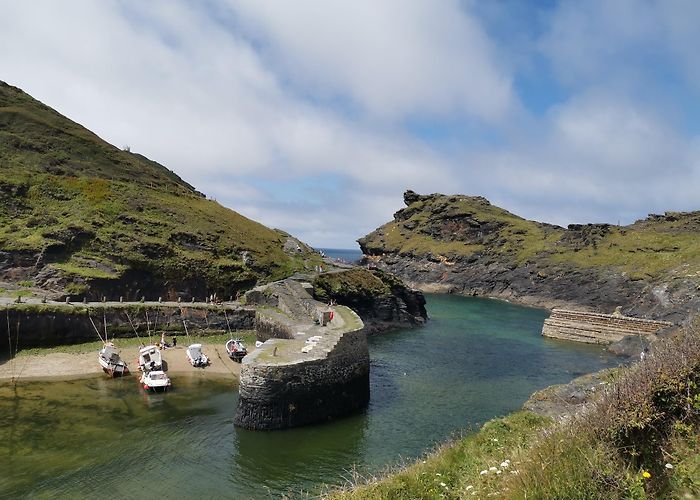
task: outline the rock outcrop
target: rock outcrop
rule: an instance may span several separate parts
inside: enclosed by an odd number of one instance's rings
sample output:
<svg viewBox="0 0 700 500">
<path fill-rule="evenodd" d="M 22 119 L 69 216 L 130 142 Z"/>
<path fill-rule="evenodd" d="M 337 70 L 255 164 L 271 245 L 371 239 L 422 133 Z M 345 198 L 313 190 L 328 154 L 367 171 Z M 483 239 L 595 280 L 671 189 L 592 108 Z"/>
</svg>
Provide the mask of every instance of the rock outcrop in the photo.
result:
<svg viewBox="0 0 700 500">
<path fill-rule="evenodd" d="M 351 269 L 320 274 L 313 282 L 313 291 L 315 298 L 326 303 L 330 301 L 350 307 L 362 318 L 368 334 L 379 332 L 399 327 L 423 325 L 427 319 L 427 312 L 425 308 L 425 298 L 421 292 L 407 287 L 401 279 L 394 275 L 376 268 L 370 269 L 356 267 Z"/>
<path fill-rule="evenodd" d="M 522 408 L 544 416 L 555 419 L 565 419 L 584 410 L 587 404 L 603 392 L 607 385 L 612 382 L 620 369 L 606 369 L 594 373 L 581 376 L 566 384 L 553 385 L 532 394 Z"/>
<path fill-rule="evenodd" d="M 457 195 L 420 195 L 408 190 L 403 198 L 407 206 L 393 215 L 395 219 L 359 240 L 365 263 L 396 274 L 410 286 L 426 291 L 488 296 L 549 308 L 559 307 L 597 311 L 611 311 L 621 305 L 624 315 L 667 320 L 678 324 L 700 310 L 700 212 L 656 214 L 628 226 L 601 224 L 571 225 L 567 228 L 526 220 L 490 204 L 485 198 Z"/>
<path fill-rule="evenodd" d="M 629 336 L 640 337 L 653 337 L 660 331 L 674 325 L 669 322 L 658 321 L 627 317 L 617 314 L 607 314 L 559 309 L 554 309 L 549 318 L 545 319 L 541 334 L 548 337 L 587 343 L 606 344 L 618 342 Z"/>
</svg>

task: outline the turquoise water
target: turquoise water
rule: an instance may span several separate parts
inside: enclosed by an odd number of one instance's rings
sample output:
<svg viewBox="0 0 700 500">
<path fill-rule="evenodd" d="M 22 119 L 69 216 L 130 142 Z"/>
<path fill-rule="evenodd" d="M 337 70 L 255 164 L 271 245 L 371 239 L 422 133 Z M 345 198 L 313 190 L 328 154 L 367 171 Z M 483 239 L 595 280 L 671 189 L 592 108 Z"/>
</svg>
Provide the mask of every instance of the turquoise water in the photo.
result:
<svg viewBox="0 0 700 500">
<path fill-rule="evenodd" d="M 103 378 L 51 383 L 23 383 L 16 389 L 0 385 L 0 497 L 75 498 L 109 494 L 116 498 L 156 496 L 160 498 L 209 497 L 257 498 L 319 491 L 323 484 L 340 484 L 354 466 L 361 472 L 375 471 L 402 460 L 412 459 L 460 430 L 474 428 L 488 419 L 518 409 L 532 392 L 550 384 L 566 382 L 578 375 L 616 364 L 616 360 L 596 347 L 546 339 L 539 336 L 546 312 L 492 300 L 440 295 L 427 296 L 431 321 L 422 329 L 398 331 L 370 338 L 372 395 L 369 408 L 363 413 L 323 425 L 270 433 L 239 430 L 232 425 L 237 398 L 235 388 L 226 383 L 191 376 L 173 375 L 175 390 L 166 394 L 144 395 L 135 379 L 109 380 Z"/>
</svg>

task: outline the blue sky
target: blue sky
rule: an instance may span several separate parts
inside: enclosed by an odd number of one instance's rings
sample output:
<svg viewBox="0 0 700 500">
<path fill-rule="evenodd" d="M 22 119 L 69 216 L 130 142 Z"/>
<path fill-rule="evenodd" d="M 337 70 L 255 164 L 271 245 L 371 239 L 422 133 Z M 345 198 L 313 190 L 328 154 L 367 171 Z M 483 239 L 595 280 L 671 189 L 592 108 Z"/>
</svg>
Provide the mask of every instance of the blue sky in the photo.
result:
<svg viewBox="0 0 700 500">
<path fill-rule="evenodd" d="M 247 216 L 296 235 L 315 246 L 345 247 L 387 220 L 401 207 L 403 190 L 480 195 L 523 217 L 564 225 L 576 222 L 631 222 L 652 212 L 700 209 L 696 194 L 700 188 L 700 62 L 694 49 L 700 45 L 700 2 L 688 0 L 483 1 L 375 0 L 340 1 L 180 0 L 78 0 L 17 2 L 0 0 L 0 79 L 18 86 L 118 146 L 126 146 L 168 166 L 209 196 Z"/>
</svg>

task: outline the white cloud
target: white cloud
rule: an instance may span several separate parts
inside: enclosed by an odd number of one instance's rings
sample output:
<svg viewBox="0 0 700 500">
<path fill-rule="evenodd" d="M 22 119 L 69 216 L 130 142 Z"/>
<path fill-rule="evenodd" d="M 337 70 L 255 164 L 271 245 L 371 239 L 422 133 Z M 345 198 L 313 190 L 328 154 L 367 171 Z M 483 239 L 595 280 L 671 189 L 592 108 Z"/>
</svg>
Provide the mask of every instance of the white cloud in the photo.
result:
<svg viewBox="0 0 700 500">
<path fill-rule="evenodd" d="M 310 93 L 318 93 L 326 97 L 348 97 L 370 115 L 392 118 L 424 114 L 448 115 L 470 113 L 491 121 L 502 118 L 510 107 L 512 98 L 509 74 L 498 65 L 493 47 L 476 20 L 455 0 L 442 2 L 389 0 L 380 2 L 369 0 L 347 2 L 328 2 L 321 0 L 303 0 L 284 4 L 251 0 L 233 0 L 229 3 L 242 20 L 251 36 L 258 38 L 277 68 Z"/>
<path fill-rule="evenodd" d="M 626 101 L 624 97 L 608 94 L 593 93 L 579 96 L 553 109 L 537 123 L 538 139 L 536 145 L 517 140 L 507 151 L 493 150 L 467 156 L 470 164 L 481 173 L 476 180 L 484 193 L 493 193 L 492 201 L 526 217 L 563 225 L 574 222 L 619 222 L 628 223 L 653 211 L 696 209 L 696 194 L 700 187 L 700 138 L 688 139 L 674 129 L 652 107 Z"/>
<path fill-rule="evenodd" d="M 617 73 L 627 71 L 638 63 L 639 59 L 649 55 L 643 52 L 650 39 L 658 39 L 661 31 L 653 2 L 634 0 L 594 0 L 583 2 L 565 0 L 559 4 L 552 15 L 548 31 L 540 41 L 540 48 L 552 62 L 560 78 L 567 83 L 576 86 L 586 85 Z"/>
</svg>

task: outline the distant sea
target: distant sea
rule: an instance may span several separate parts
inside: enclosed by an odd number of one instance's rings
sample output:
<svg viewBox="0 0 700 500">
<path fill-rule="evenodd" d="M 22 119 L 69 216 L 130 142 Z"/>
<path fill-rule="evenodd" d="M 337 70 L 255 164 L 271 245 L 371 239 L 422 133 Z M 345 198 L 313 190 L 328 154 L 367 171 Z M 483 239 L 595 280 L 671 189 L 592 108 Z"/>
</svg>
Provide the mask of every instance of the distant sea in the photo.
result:
<svg viewBox="0 0 700 500">
<path fill-rule="evenodd" d="M 326 256 L 331 258 L 340 260 L 347 263 L 354 264 L 358 263 L 362 256 L 361 250 L 357 249 L 343 249 L 321 248 L 316 248 L 317 251 L 323 252 Z"/>
</svg>

